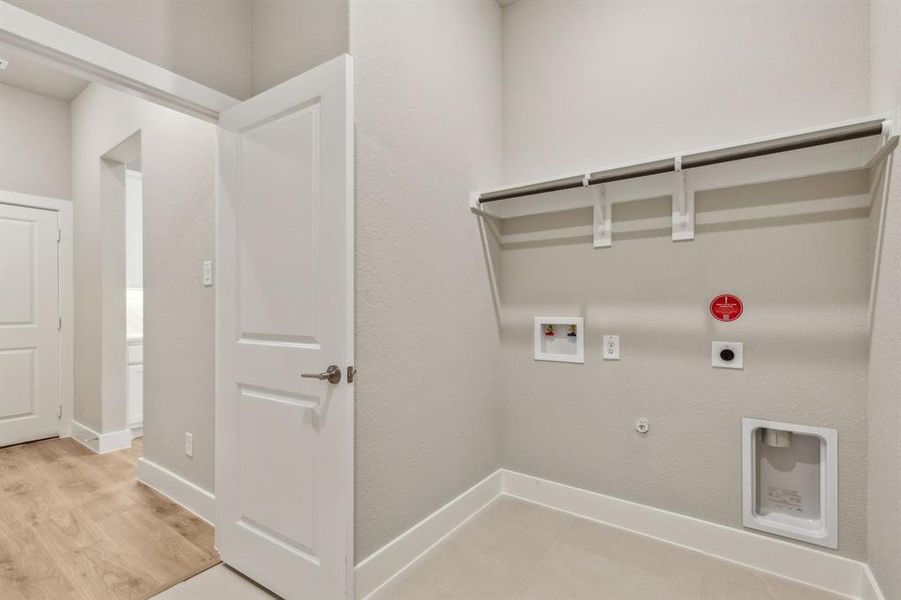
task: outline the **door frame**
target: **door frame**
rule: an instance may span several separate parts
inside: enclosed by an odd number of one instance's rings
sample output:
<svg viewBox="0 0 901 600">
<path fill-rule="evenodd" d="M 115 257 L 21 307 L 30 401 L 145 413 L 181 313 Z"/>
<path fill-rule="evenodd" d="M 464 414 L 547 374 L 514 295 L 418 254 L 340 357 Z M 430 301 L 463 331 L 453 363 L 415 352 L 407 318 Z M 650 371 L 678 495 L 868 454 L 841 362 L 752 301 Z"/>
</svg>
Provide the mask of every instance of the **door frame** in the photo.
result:
<svg viewBox="0 0 901 600">
<path fill-rule="evenodd" d="M 59 331 L 60 391 L 60 403 L 62 411 L 58 429 L 60 437 L 70 437 L 74 406 L 74 291 L 73 268 L 73 206 L 70 200 L 38 196 L 5 190 L 0 190 L 0 204 L 5 204 L 57 212 L 60 235 L 58 246 L 58 267 L 59 309 L 62 325 Z"/>
</svg>

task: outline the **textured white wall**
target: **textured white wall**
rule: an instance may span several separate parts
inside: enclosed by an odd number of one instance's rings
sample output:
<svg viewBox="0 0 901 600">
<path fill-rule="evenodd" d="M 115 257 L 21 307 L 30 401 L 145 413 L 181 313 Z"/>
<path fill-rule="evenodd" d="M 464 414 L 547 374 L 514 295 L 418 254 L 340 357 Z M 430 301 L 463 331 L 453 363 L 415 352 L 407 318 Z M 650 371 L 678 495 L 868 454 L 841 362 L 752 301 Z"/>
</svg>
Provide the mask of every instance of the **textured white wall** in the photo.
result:
<svg viewBox="0 0 901 600">
<path fill-rule="evenodd" d="M 239 99 L 246 99 L 348 50 L 349 42 L 348 0 L 152 0 L 10 0 L 12 4 Z"/>
<path fill-rule="evenodd" d="M 247 0 L 184 1 L 174 0 L 8 0 L 13 4 L 40 16 L 237 98 L 244 99 L 251 96 L 250 7 Z"/>
<path fill-rule="evenodd" d="M 765 218 L 742 224 L 698 228 L 696 241 L 673 244 L 668 228 L 615 237 L 612 249 L 592 250 L 589 239 L 565 244 L 544 243 L 505 248 L 501 257 L 502 335 L 505 359 L 505 467 L 736 527 L 741 527 L 740 418 L 748 416 L 836 427 L 840 438 L 840 554 L 865 558 L 867 310 L 872 241 L 867 210 L 838 212 L 813 218 Z M 544 2 L 521 0 L 504 10 L 505 175 L 512 181 L 616 163 L 863 115 L 868 113 L 868 6 L 864 3 L 660 3 Z M 698 212 L 867 193 L 867 178 L 855 174 L 706 193 L 697 197 Z M 585 366 L 532 362 L 531 316 L 585 314 L 588 331 Z M 745 371 L 714 370 L 709 366 L 711 340 L 745 341 Z M 718 324 L 706 315 L 708 301 L 724 290 L 743 296 L 747 314 L 733 324 Z M 668 217 L 669 198 L 615 206 L 614 223 L 647 216 Z M 562 217 L 507 224 L 507 230 L 590 223 L 590 211 Z M 600 334 L 621 334 L 622 362 L 600 361 Z M 650 418 L 651 434 L 639 438 L 631 424 L 641 415 Z"/>
<path fill-rule="evenodd" d="M 868 14 L 866 2 L 781 1 L 777 2 L 598 2 L 521 0 L 504 9 L 504 155 L 506 180 L 513 182 L 633 160 L 824 123 L 866 110 L 868 95 Z"/>
<path fill-rule="evenodd" d="M 349 50 L 349 39 L 348 0 L 307 0 L 300 2 L 293 0 L 251 0 L 252 34 L 252 93 L 257 94 L 269 88 Z"/>
<path fill-rule="evenodd" d="M 465 208 L 469 190 L 499 182 L 501 143 L 501 12 L 495 1 L 447 2 L 352 2 L 351 7 L 351 49 L 355 60 L 356 174 L 356 360 L 361 372 L 356 382 L 356 556 L 359 561 L 497 468 L 500 460 L 499 344 L 498 329 L 477 222 Z"/>
<path fill-rule="evenodd" d="M 901 161 L 896 150 L 884 228 L 884 240 L 870 351 L 868 414 L 869 443 L 868 464 L 868 535 L 867 558 L 886 598 L 890 600 L 901 599 L 901 477 L 901 372 L 898 368 L 898 358 L 901 354 Z M 901 105 L 901 2 L 876 1 L 871 7 L 871 108 L 874 112 L 892 110 Z"/>
<path fill-rule="evenodd" d="M 91 85 L 71 104 L 73 161 L 72 186 L 75 211 L 75 292 L 76 420 L 102 432 L 125 428 L 124 397 L 103 397 L 101 383 L 103 368 L 115 369 L 117 364 L 100 360 L 112 343 L 124 343 L 124 332 L 114 341 L 103 335 L 111 314 L 124 309 L 124 295 L 101 269 L 104 260 L 118 252 L 108 246 L 118 238 L 112 227 L 123 227 L 119 241 L 124 245 L 124 215 L 112 220 L 102 211 L 101 174 L 109 172 L 101 167 L 101 157 L 138 130 L 141 134 L 144 206 L 144 324 L 144 405 L 145 457 L 169 469 L 208 490 L 213 490 L 214 412 L 214 289 L 202 287 L 201 264 L 214 256 L 214 166 L 216 143 L 215 126 L 153 104 L 97 85 Z M 183 454 L 183 434 L 188 431 L 195 433 L 195 455 L 192 460 Z M 124 373 L 124 357 L 115 372 Z M 124 267 L 120 276 L 119 286 L 124 286 Z"/>
<path fill-rule="evenodd" d="M 143 204 L 142 177 L 140 172 L 126 171 L 125 228 L 126 252 L 126 286 L 130 288 L 143 288 Z"/>
<path fill-rule="evenodd" d="M 70 176 L 69 103 L 29 92 L 15 87 L 0 84 L 0 189 L 62 199 L 70 199 Z"/>
</svg>

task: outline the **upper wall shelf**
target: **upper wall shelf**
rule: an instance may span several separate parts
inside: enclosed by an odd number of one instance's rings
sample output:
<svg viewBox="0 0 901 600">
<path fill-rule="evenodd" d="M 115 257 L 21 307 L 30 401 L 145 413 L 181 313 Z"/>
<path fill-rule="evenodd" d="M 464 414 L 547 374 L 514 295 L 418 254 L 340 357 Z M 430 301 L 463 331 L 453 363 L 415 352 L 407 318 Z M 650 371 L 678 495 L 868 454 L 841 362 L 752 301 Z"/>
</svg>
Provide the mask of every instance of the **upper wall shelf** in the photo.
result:
<svg viewBox="0 0 901 600">
<path fill-rule="evenodd" d="M 892 113 L 665 157 L 633 164 L 616 166 L 498 189 L 472 192 L 469 208 L 477 215 L 500 219 L 554 212 L 589 206 L 594 207 L 594 247 L 611 246 L 611 204 L 663 196 L 673 196 L 672 237 L 674 241 L 694 239 L 694 194 L 700 191 L 880 167 L 898 144 L 901 127 L 901 108 Z M 594 193 L 587 196 L 582 190 L 590 187 Z"/>
</svg>

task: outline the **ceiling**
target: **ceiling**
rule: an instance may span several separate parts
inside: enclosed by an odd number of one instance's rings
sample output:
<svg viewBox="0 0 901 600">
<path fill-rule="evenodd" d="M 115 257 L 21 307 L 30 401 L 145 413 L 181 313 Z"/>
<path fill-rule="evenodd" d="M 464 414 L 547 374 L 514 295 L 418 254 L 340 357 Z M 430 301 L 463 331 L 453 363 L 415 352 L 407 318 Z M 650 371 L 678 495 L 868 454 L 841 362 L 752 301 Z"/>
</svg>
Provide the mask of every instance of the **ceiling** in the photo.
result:
<svg viewBox="0 0 901 600">
<path fill-rule="evenodd" d="M 5 45 L 0 45 L 0 58 L 9 61 L 8 67 L 0 72 L 0 83 L 12 86 L 45 96 L 69 102 L 80 94 L 88 84 L 88 81 L 56 69 L 34 59 L 20 51 Z"/>
<path fill-rule="evenodd" d="M 496 0 L 496 1 L 501 7 L 505 7 L 510 5 L 517 1 L 518 0 Z"/>
</svg>

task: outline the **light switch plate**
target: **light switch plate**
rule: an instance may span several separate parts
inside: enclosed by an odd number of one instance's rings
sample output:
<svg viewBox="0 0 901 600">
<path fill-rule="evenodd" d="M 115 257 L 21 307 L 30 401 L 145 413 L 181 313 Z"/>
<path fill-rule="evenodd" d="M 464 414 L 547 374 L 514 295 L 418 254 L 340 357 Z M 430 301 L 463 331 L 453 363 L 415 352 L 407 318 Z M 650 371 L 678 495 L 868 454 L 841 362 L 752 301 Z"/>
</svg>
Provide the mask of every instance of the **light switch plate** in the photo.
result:
<svg viewBox="0 0 901 600">
<path fill-rule="evenodd" d="M 711 365 L 716 368 L 739 369 L 743 369 L 743 343 L 739 342 L 726 342 L 712 341 L 711 360 Z M 733 354 L 732 360 L 726 360 L 721 357 L 721 353 L 725 350 L 731 350 Z"/>
<path fill-rule="evenodd" d="M 620 341 L 618 335 L 603 335 L 603 346 L 602 351 L 604 360 L 620 360 Z"/>
<path fill-rule="evenodd" d="M 185 455 L 189 457 L 194 457 L 194 438 L 193 433 L 187 432 L 185 434 Z"/>
<path fill-rule="evenodd" d="M 203 261 L 203 285 L 206 287 L 211 287 L 213 284 L 213 278 L 212 261 Z"/>
</svg>

